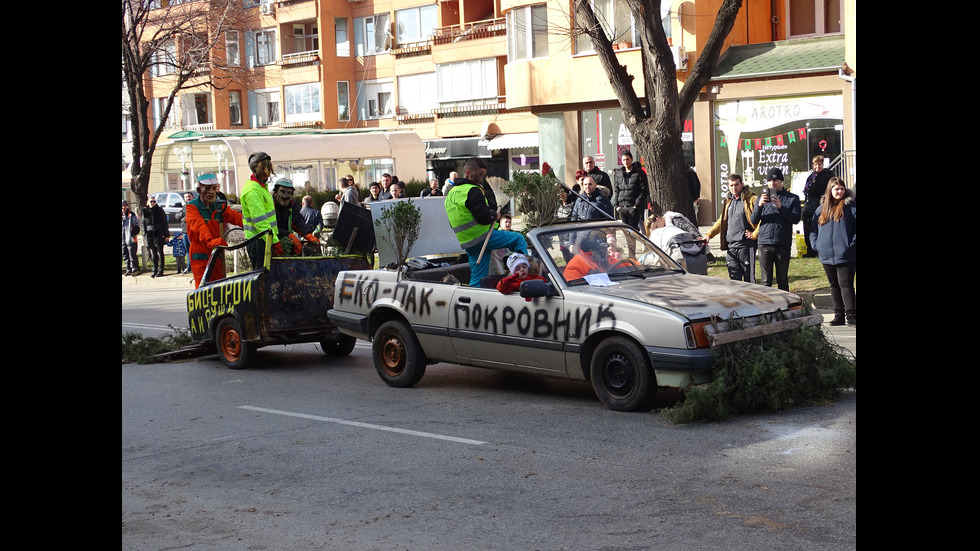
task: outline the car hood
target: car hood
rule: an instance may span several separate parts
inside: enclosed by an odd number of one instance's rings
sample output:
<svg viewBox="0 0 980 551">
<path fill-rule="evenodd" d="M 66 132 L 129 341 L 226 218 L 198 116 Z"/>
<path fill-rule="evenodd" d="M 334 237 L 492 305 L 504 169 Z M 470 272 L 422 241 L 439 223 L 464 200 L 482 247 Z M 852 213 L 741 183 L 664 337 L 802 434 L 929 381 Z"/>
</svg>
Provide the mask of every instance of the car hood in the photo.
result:
<svg viewBox="0 0 980 551">
<path fill-rule="evenodd" d="M 774 288 L 716 277 L 677 273 L 648 276 L 644 279 L 618 279 L 618 284 L 606 287 L 586 286 L 572 286 L 567 289 L 571 293 L 577 292 L 650 305 L 669 310 L 693 320 L 716 316 L 724 320 L 731 316 L 746 317 L 783 310 L 802 303 L 800 296 Z"/>
</svg>

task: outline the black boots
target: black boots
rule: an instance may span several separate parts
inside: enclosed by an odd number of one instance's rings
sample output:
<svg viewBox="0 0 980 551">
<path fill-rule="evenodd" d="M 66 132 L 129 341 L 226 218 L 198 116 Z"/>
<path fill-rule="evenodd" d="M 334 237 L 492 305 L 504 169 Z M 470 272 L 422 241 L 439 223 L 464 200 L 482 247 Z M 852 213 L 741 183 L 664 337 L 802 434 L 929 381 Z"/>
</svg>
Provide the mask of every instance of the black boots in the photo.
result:
<svg viewBox="0 0 980 551">
<path fill-rule="evenodd" d="M 845 324 L 845 314 L 844 310 L 835 310 L 835 314 L 833 319 L 829 323 L 829 325 L 834 326 L 841 326 Z"/>
</svg>

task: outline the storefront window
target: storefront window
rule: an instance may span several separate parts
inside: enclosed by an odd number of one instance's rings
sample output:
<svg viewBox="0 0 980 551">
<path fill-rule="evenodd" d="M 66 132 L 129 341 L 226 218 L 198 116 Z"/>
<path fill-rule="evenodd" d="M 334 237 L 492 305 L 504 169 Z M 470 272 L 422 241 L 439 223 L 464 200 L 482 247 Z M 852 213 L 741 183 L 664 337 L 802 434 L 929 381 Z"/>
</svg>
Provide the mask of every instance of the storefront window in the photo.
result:
<svg viewBox="0 0 980 551">
<path fill-rule="evenodd" d="M 621 108 L 582 111 L 580 115 L 580 128 L 582 156 L 591 156 L 595 158 L 597 167 L 609 173 L 621 166 L 621 157 L 623 152 L 629 150 L 637 160 L 641 156 L 633 142 L 631 134 L 623 119 Z M 694 149 L 693 115 L 689 114 L 683 122 L 682 141 L 685 161 L 688 166 L 695 166 Z"/>
<path fill-rule="evenodd" d="M 761 100 L 740 100 L 715 103 L 715 133 L 714 142 L 716 165 L 717 197 L 723 197 L 727 190 L 728 176 L 733 173 L 741 175 L 745 184 L 757 194 L 761 191 L 767 172 L 773 168 L 782 169 L 786 188 L 799 195 L 811 170 L 811 159 L 820 154 L 830 161 L 840 155 L 842 144 L 843 100 L 841 95 L 821 96 L 791 97 Z M 716 208 L 722 203 L 716 200 Z"/>
</svg>

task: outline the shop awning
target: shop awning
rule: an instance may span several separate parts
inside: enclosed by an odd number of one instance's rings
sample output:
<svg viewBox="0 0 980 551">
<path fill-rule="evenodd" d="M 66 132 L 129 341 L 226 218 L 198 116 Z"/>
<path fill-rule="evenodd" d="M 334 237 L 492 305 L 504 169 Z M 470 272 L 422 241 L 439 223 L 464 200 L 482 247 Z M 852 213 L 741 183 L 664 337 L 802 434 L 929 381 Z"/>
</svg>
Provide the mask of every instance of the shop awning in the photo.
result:
<svg viewBox="0 0 980 551">
<path fill-rule="evenodd" d="M 730 47 L 722 56 L 712 74 L 711 82 L 731 80 L 837 72 L 844 62 L 845 50 L 844 35 L 789 40 Z"/>
<path fill-rule="evenodd" d="M 526 133 L 504 134 L 493 138 L 487 143 L 487 148 L 491 150 L 495 150 L 521 148 L 535 148 L 539 147 L 538 132 Z"/>
</svg>

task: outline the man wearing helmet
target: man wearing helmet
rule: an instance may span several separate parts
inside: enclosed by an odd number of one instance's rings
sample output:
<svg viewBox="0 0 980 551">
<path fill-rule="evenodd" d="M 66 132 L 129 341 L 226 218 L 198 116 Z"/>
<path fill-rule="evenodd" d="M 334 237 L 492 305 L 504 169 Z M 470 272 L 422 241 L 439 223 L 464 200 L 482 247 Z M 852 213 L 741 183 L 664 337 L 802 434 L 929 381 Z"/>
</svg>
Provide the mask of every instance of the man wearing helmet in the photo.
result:
<svg viewBox="0 0 980 551">
<path fill-rule="evenodd" d="M 246 239 L 251 238 L 266 230 L 271 230 L 272 253 L 278 256 L 282 256 L 283 252 L 278 236 L 276 215 L 272 196 L 267 187 L 268 180 L 274 173 L 270 156 L 264 152 L 259 151 L 249 156 L 248 163 L 252 173 L 248 182 L 244 185 L 241 200 L 244 234 Z M 250 244 L 247 248 L 253 270 L 257 270 L 264 265 L 265 247 L 265 239 L 260 239 Z"/>
</svg>

